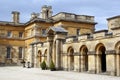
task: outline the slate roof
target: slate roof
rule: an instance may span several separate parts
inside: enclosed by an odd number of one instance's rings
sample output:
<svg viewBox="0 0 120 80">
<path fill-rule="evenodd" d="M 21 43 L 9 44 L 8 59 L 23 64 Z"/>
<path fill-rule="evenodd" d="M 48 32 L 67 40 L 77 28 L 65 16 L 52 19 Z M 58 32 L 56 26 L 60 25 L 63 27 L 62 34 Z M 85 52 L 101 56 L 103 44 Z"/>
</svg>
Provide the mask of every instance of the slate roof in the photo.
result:
<svg viewBox="0 0 120 80">
<path fill-rule="evenodd" d="M 69 32 L 62 27 L 60 26 L 56 27 L 50 27 L 49 31 L 51 29 L 55 32 L 62 32 L 66 33 Z"/>
<path fill-rule="evenodd" d="M 5 25 L 18 26 L 24 26 L 24 23 L 18 23 L 16 24 L 13 22 L 1 21 L 0 20 L 0 25 Z"/>
<path fill-rule="evenodd" d="M 25 24 L 27 25 L 31 23 L 37 22 L 41 22 L 52 23 L 53 20 L 51 19 L 46 19 L 38 18 L 34 18 L 32 19 Z"/>
</svg>

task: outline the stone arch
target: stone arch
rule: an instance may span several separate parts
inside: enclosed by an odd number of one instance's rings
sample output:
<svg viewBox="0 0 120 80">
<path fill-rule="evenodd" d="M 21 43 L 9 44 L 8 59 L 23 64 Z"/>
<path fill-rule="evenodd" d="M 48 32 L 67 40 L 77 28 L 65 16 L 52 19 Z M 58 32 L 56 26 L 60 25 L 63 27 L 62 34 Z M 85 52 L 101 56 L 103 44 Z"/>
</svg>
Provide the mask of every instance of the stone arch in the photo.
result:
<svg viewBox="0 0 120 80">
<path fill-rule="evenodd" d="M 88 49 L 86 45 L 82 45 L 80 48 L 80 56 L 81 54 L 80 59 L 81 71 L 88 71 Z"/>
<path fill-rule="evenodd" d="M 74 49 L 70 46 L 67 51 L 68 55 L 68 69 L 71 70 L 69 71 L 74 70 Z"/>
<path fill-rule="evenodd" d="M 95 50 L 97 56 L 96 59 L 97 63 L 96 61 L 97 73 L 103 72 L 106 72 L 107 68 L 106 70 L 106 53 L 105 55 L 106 49 L 103 43 L 100 43 L 96 45 Z"/>
<path fill-rule="evenodd" d="M 120 41 L 118 41 L 115 45 L 115 49 L 117 54 L 120 54 Z"/>
<path fill-rule="evenodd" d="M 115 45 L 116 57 L 116 75 L 119 76 L 120 76 L 120 41 L 118 41 Z"/>
<path fill-rule="evenodd" d="M 36 64 L 37 62 L 36 66 L 39 67 L 40 67 L 40 63 L 42 62 L 42 54 L 41 50 L 38 50 L 37 55 L 37 60 Z"/>
</svg>

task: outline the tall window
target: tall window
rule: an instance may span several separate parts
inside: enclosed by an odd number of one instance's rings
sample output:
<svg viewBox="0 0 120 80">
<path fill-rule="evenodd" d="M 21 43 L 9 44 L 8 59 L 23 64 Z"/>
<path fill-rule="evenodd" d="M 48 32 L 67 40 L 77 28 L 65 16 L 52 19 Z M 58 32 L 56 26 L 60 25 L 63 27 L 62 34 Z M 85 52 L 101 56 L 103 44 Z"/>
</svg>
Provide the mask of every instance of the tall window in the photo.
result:
<svg viewBox="0 0 120 80">
<path fill-rule="evenodd" d="M 22 47 L 19 47 L 19 58 L 22 58 Z"/>
<path fill-rule="evenodd" d="M 80 31 L 80 29 L 77 29 L 76 32 L 77 35 L 79 35 Z"/>
<path fill-rule="evenodd" d="M 11 37 L 11 31 L 8 31 L 7 33 L 7 37 Z"/>
<path fill-rule="evenodd" d="M 42 29 L 42 35 L 46 35 L 46 29 Z"/>
<path fill-rule="evenodd" d="M 10 58 L 10 56 L 11 48 L 9 47 L 7 47 L 7 53 L 6 58 Z"/>
<path fill-rule="evenodd" d="M 22 38 L 23 32 L 19 32 L 19 38 Z"/>
</svg>

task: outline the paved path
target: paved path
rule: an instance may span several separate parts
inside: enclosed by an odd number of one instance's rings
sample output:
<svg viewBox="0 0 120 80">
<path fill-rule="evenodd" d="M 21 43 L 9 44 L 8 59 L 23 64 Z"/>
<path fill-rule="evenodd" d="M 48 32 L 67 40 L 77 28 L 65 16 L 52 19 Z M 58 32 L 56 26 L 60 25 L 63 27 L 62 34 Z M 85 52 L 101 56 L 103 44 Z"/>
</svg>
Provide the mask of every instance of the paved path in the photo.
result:
<svg viewBox="0 0 120 80">
<path fill-rule="evenodd" d="M 30 68 L 14 67 L 0 67 L 0 80 L 120 80 L 120 77 L 109 76 L 105 75 L 90 74 L 84 73 L 73 72 L 61 71 L 56 71 L 42 70 L 38 68 Z"/>
</svg>

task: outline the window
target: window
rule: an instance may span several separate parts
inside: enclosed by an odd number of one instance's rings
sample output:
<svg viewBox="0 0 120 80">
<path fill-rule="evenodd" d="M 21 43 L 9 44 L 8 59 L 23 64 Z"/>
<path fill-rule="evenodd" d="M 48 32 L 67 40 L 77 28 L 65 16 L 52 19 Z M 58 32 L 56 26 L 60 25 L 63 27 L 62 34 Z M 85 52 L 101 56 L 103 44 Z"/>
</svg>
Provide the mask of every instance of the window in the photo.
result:
<svg viewBox="0 0 120 80">
<path fill-rule="evenodd" d="M 46 29 L 42 29 L 42 35 L 46 35 Z"/>
<path fill-rule="evenodd" d="M 79 35 L 80 29 L 77 29 L 76 32 L 77 35 Z"/>
<path fill-rule="evenodd" d="M 7 33 L 7 37 L 11 37 L 11 31 L 8 31 Z"/>
<path fill-rule="evenodd" d="M 22 38 L 23 32 L 19 32 L 19 38 Z"/>
<path fill-rule="evenodd" d="M 19 58 L 22 58 L 22 47 L 19 47 Z"/>
<path fill-rule="evenodd" d="M 10 58 L 10 56 L 11 48 L 9 47 L 7 47 L 7 53 L 6 58 Z"/>
</svg>

